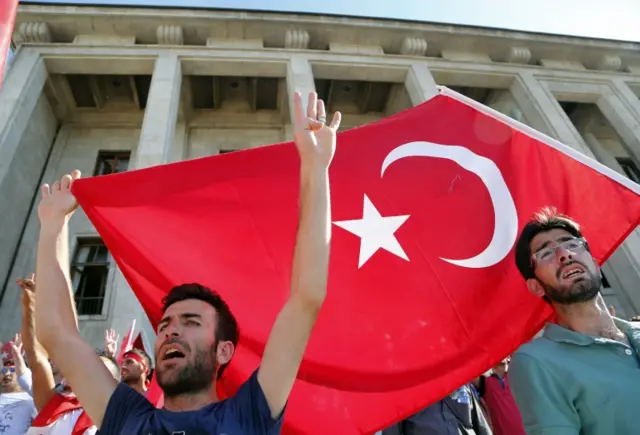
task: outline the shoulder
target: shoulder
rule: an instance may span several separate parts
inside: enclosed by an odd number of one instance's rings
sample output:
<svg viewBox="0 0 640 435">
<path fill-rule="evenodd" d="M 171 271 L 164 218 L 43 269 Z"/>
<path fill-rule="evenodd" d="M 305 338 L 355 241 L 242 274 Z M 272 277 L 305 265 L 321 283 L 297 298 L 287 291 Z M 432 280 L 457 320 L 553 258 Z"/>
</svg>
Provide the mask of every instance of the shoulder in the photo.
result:
<svg viewBox="0 0 640 435">
<path fill-rule="evenodd" d="M 101 435 L 116 434 L 120 434 L 127 426 L 128 421 L 132 418 L 143 420 L 145 416 L 149 416 L 155 412 L 156 408 L 142 395 L 124 383 L 119 383 L 109 400 L 99 432 Z"/>
<path fill-rule="evenodd" d="M 265 434 L 278 433 L 282 424 L 284 411 L 280 416 L 273 418 L 266 397 L 258 380 L 256 370 L 241 386 L 235 395 L 228 399 L 224 407 L 225 411 L 234 413 L 236 418 L 247 432 Z"/>
</svg>

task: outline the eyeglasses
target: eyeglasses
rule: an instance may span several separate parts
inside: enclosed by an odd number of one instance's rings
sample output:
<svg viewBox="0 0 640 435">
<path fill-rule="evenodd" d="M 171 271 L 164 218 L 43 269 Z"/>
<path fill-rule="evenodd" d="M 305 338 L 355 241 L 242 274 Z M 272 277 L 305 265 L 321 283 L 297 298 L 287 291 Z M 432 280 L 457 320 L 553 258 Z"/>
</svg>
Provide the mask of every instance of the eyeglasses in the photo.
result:
<svg viewBox="0 0 640 435">
<path fill-rule="evenodd" d="M 555 258 L 557 249 L 563 249 L 578 254 L 584 252 L 587 246 L 587 241 L 583 238 L 574 238 L 563 242 L 553 246 L 548 246 L 533 254 L 531 258 L 533 267 L 537 264 L 545 264 L 551 262 Z"/>
<path fill-rule="evenodd" d="M 4 374 L 11 373 L 15 373 L 15 367 L 2 367 L 4 368 L 0 369 L 0 373 L 4 375 Z"/>
</svg>

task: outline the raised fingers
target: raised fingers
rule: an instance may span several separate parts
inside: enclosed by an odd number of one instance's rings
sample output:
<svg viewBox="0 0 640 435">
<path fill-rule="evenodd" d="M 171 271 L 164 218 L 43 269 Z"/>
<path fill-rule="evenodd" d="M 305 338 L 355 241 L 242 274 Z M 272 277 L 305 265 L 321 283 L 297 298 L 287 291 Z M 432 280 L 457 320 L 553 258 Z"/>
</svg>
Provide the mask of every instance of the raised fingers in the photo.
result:
<svg viewBox="0 0 640 435">
<path fill-rule="evenodd" d="M 50 196 L 50 187 L 48 184 L 44 184 L 41 188 L 41 196 L 44 198 Z"/>
<path fill-rule="evenodd" d="M 330 126 L 330 128 L 331 128 L 337 131 L 340 125 L 341 121 L 341 113 L 339 112 L 335 112 L 332 119 Z"/>
<path fill-rule="evenodd" d="M 294 128 L 302 129 L 306 128 L 307 123 L 305 114 L 302 102 L 302 97 L 299 92 L 295 92 L 293 100 L 294 110 L 294 120 L 295 124 Z"/>
<path fill-rule="evenodd" d="M 68 174 L 63 176 L 60 182 L 62 191 L 63 190 L 68 191 L 71 185 L 72 179 L 71 175 Z"/>
<path fill-rule="evenodd" d="M 318 115 L 317 110 L 317 94 L 314 92 L 310 92 L 308 97 L 307 112 L 307 117 L 311 119 L 312 120 L 316 120 Z"/>
<path fill-rule="evenodd" d="M 324 102 L 322 99 L 318 99 L 316 104 L 317 110 L 317 118 L 319 122 L 326 123 L 326 111 Z"/>
</svg>

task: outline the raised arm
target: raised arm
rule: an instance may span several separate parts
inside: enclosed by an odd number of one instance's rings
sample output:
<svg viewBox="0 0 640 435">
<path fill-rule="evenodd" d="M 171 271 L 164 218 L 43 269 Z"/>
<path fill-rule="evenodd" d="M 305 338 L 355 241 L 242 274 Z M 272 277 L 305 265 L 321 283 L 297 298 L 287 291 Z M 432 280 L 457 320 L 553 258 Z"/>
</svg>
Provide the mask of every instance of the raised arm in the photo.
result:
<svg viewBox="0 0 640 435">
<path fill-rule="evenodd" d="M 35 329 L 35 275 L 28 279 L 19 279 L 15 282 L 22 288 L 22 339 L 25 351 L 32 373 L 32 389 L 34 402 L 37 410 L 40 412 L 55 393 L 55 383 L 51 366 L 48 359 L 48 355 L 37 339 Z"/>
<path fill-rule="evenodd" d="M 315 93 L 310 94 L 306 116 L 303 107 L 301 95 L 297 92 L 294 97 L 295 127 L 295 142 L 301 158 L 300 181 L 300 216 L 292 267 L 291 292 L 288 300 L 276 319 L 267 343 L 258 373 L 258 379 L 274 419 L 281 414 L 285 406 L 297 375 L 308 340 L 326 295 L 331 231 L 330 200 L 328 169 L 335 151 L 337 131 L 341 117 L 338 111 L 334 116 L 330 126 L 326 126 L 326 114 L 323 100 L 318 101 Z"/>
<path fill-rule="evenodd" d="M 41 225 L 38 247 L 36 275 L 40 284 L 38 294 L 38 302 L 35 309 L 37 338 L 73 387 L 75 393 L 96 426 L 100 427 L 110 397 L 117 386 L 117 382 L 90 346 L 81 338 L 78 329 L 69 273 L 68 221 L 78 204 L 71 193 L 72 183 L 81 176 L 78 170 L 71 175 L 66 175 L 51 187 L 45 184 L 42 188 L 42 196 L 38 209 Z"/>
</svg>

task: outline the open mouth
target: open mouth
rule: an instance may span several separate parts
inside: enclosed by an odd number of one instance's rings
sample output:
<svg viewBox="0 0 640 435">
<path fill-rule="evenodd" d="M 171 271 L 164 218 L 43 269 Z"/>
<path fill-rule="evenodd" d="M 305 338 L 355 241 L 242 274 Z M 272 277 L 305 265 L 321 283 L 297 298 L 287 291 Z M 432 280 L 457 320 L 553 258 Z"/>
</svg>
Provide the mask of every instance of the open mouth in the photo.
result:
<svg viewBox="0 0 640 435">
<path fill-rule="evenodd" d="M 580 266 L 576 265 L 572 265 L 565 268 L 562 273 L 562 279 L 570 279 L 584 274 L 585 273 L 584 269 Z"/>
<path fill-rule="evenodd" d="M 185 354 L 179 349 L 175 347 L 170 347 L 169 349 L 165 351 L 163 356 L 161 361 L 174 360 L 186 357 L 185 356 Z"/>
</svg>

